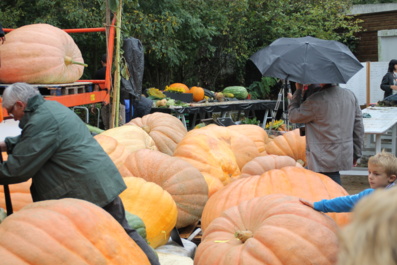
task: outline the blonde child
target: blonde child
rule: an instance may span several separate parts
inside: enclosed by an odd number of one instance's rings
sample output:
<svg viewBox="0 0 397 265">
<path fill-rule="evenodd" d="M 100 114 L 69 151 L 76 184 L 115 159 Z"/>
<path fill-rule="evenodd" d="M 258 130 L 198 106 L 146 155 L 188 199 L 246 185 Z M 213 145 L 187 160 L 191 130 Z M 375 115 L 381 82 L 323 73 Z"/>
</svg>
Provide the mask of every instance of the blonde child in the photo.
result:
<svg viewBox="0 0 397 265">
<path fill-rule="evenodd" d="M 374 192 L 374 190 L 383 188 L 387 189 L 395 185 L 395 181 L 397 177 L 397 158 L 393 154 L 383 151 L 371 157 L 368 161 L 368 181 L 371 189 L 367 189 L 357 194 L 339 197 L 327 200 L 322 200 L 314 203 L 301 199 L 300 200 L 302 203 L 318 211 L 325 212 L 350 212 L 358 201 L 362 198 Z"/>
</svg>

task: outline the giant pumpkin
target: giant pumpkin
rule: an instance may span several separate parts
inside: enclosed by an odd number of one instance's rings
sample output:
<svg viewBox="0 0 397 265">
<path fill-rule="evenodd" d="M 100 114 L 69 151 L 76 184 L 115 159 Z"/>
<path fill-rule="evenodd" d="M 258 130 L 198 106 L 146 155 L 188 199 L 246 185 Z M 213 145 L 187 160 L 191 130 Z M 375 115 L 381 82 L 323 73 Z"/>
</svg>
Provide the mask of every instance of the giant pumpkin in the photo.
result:
<svg viewBox="0 0 397 265">
<path fill-rule="evenodd" d="M 126 150 L 130 153 L 134 152 L 141 149 L 145 149 L 158 150 L 153 140 L 148 133 L 141 128 L 135 125 L 129 125 L 125 124 L 125 125 L 118 127 L 112 128 L 105 131 L 100 134 L 101 135 L 109 136 L 115 139 L 120 144 L 125 147 Z"/>
<path fill-rule="evenodd" d="M 127 125 L 135 125 L 143 129 L 154 141 L 159 151 L 171 155 L 173 155 L 175 149 L 177 144 L 181 141 L 186 134 L 187 130 L 179 119 L 174 116 L 173 115 L 159 112 L 154 113 L 145 115 L 141 118 L 136 118 L 127 123 Z"/>
<path fill-rule="evenodd" d="M 25 206 L 33 202 L 32 197 L 30 192 L 31 180 L 30 178 L 28 181 L 10 185 L 9 186 L 10 193 L 13 210 L 14 212 L 18 211 Z M 6 209 L 6 206 L 4 192 L 4 186 L 0 184 L 0 208 L 2 208 Z"/>
<path fill-rule="evenodd" d="M 262 127 L 252 124 L 242 124 L 238 125 L 234 125 L 226 127 L 230 130 L 232 130 L 245 135 L 254 141 L 254 142 L 258 149 L 259 153 L 264 152 L 265 150 L 265 144 L 269 142 L 270 140 L 267 133 Z"/>
<path fill-rule="evenodd" d="M 331 218 L 300 203 L 298 198 L 278 194 L 259 197 L 243 202 L 223 212 L 221 216 L 213 221 L 205 231 L 195 254 L 194 265 L 201 265 L 214 264 L 221 265 L 313 265 L 331 265 L 336 264 L 338 251 L 338 227 Z"/>
<path fill-rule="evenodd" d="M 161 152 L 147 149 L 142 149 L 130 154 L 125 161 L 126 166 L 133 176 L 142 178 L 147 181 L 154 182 L 170 193 L 176 203 L 178 210 L 177 228 L 184 227 L 193 224 L 200 219 L 204 206 L 208 198 L 208 187 L 200 171 L 184 160 L 179 158 L 170 156 Z"/>
<path fill-rule="evenodd" d="M 288 156 L 268 155 L 260 156 L 255 158 L 249 162 L 245 164 L 241 171 L 241 177 L 248 177 L 254 175 L 260 175 L 269 170 L 274 169 L 280 169 L 287 166 L 295 166 L 302 167 L 300 163 L 297 162 L 292 158 Z"/>
<path fill-rule="evenodd" d="M 147 239 L 151 247 L 156 248 L 167 243 L 172 229 L 175 227 L 177 219 L 177 208 L 174 200 L 168 192 L 158 185 L 152 182 L 148 182 L 141 178 L 133 177 L 125 177 L 124 180 L 128 188 L 119 195 L 122 200 L 126 211 L 138 216 L 142 219 L 146 227 Z"/>
<path fill-rule="evenodd" d="M 0 72 L 0 83 L 11 83 L 20 82 L 45 84 L 66 83 L 71 83 L 77 81 L 82 76 L 84 68 L 81 64 L 85 64 L 78 47 L 70 35 L 58 28 L 47 24 L 31 24 L 15 29 L 6 35 L 6 40 L 3 45 L 0 45 L 0 59 L 1 63 Z"/>
<path fill-rule="evenodd" d="M 61 199 L 42 201 L 28 205 L 19 211 L 7 217 L 0 225 L 0 250 L 1 264 L 23 265 L 28 264 L 50 265 L 59 264 L 85 264 L 89 265 L 108 264 L 118 265 L 133 264 L 150 264 L 145 254 L 136 243 L 132 240 L 121 226 L 111 215 L 101 208 L 86 201 L 75 199 Z"/>
<path fill-rule="evenodd" d="M 260 154 L 254 141 L 245 135 L 221 126 L 213 125 L 209 125 L 202 128 L 189 131 L 175 149 L 174 156 L 179 157 L 187 161 L 193 165 L 203 173 L 208 173 L 206 177 L 212 178 L 218 178 L 224 185 L 236 178 L 240 176 L 240 169 L 248 162 Z"/>
<path fill-rule="evenodd" d="M 218 191 L 209 198 L 204 208 L 201 221 L 202 228 L 204 231 L 213 220 L 221 215 L 223 211 L 244 201 L 257 197 L 272 194 L 284 194 L 299 197 L 311 201 L 318 201 L 322 199 L 329 199 L 348 195 L 344 188 L 325 175 L 313 172 L 313 171 L 294 166 L 290 166 L 279 169 L 274 169 L 267 171 L 261 175 L 257 175 L 245 178 L 238 179 Z M 340 225 L 344 225 L 349 221 L 350 213 L 326 213 Z"/>
<path fill-rule="evenodd" d="M 265 150 L 267 154 L 279 155 L 284 156 L 284 155 L 289 156 L 298 161 L 301 161 L 304 166 L 306 163 L 306 139 L 304 136 L 300 136 L 299 129 L 294 129 L 296 130 L 289 131 L 283 134 L 276 137 L 265 145 Z"/>
</svg>

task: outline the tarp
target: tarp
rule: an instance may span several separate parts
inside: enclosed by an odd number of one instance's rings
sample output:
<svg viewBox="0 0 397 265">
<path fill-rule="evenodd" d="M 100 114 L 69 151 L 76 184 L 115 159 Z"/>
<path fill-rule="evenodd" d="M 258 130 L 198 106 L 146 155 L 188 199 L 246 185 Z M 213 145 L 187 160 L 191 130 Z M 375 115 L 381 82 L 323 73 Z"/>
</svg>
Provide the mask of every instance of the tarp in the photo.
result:
<svg viewBox="0 0 397 265">
<path fill-rule="evenodd" d="M 122 73 L 121 80 L 121 99 L 131 99 L 131 95 L 133 99 L 140 99 L 142 92 L 142 84 L 144 69 L 144 55 L 143 48 L 142 44 L 139 39 L 131 37 L 124 39 L 123 48 L 124 53 L 123 56 L 128 67 L 128 77 Z"/>
</svg>

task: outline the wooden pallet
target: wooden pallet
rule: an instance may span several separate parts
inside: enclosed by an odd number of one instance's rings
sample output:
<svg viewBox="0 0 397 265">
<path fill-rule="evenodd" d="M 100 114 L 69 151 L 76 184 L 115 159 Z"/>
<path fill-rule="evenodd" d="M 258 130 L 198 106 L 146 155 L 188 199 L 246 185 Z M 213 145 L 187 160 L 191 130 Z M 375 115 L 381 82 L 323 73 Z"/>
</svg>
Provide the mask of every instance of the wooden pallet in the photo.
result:
<svg viewBox="0 0 397 265">
<path fill-rule="evenodd" d="M 202 235 L 201 226 L 200 220 L 196 222 L 196 223 L 186 227 L 178 229 L 180 237 L 184 239 L 188 239 L 190 240 L 198 246 L 201 242 Z M 197 229 L 200 229 L 200 231 L 197 235 Z M 194 235 L 194 236 L 192 239 L 191 237 Z"/>
</svg>

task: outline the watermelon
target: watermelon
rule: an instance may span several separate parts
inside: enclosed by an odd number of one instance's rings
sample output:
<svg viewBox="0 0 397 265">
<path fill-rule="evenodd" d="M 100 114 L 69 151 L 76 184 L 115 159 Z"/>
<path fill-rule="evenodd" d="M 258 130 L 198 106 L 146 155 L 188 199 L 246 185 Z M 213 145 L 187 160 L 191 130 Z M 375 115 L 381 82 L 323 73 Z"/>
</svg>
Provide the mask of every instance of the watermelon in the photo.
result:
<svg viewBox="0 0 397 265">
<path fill-rule="evenodd" d="M 246 88 L 242 86 L 229 86 L 225 88 L 224 88 L 222 92 L 224 94 L 233 94 L 235 98 L 240 99 L 246 99 L 248 95 L 248 92 Z"/>
</svg>

